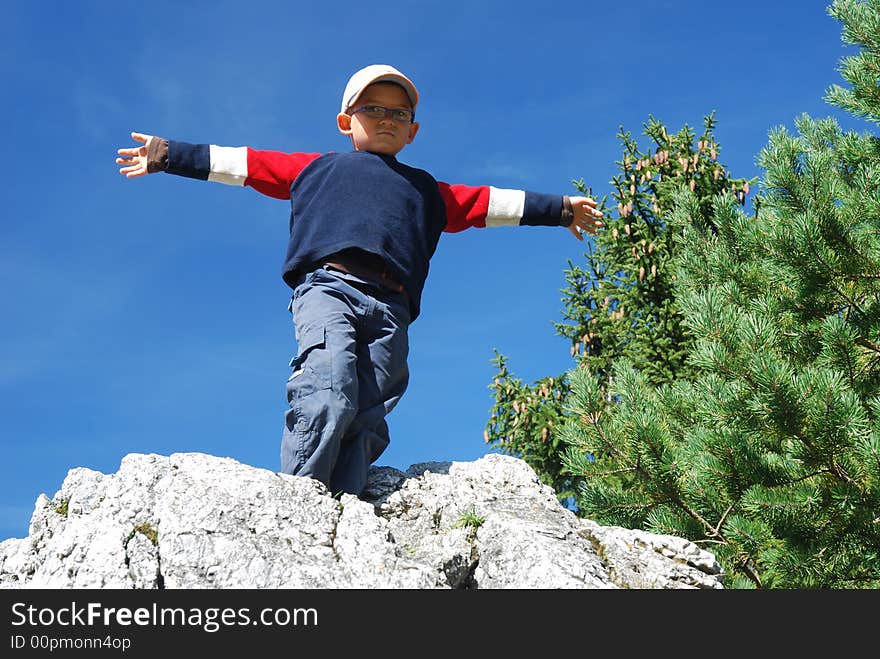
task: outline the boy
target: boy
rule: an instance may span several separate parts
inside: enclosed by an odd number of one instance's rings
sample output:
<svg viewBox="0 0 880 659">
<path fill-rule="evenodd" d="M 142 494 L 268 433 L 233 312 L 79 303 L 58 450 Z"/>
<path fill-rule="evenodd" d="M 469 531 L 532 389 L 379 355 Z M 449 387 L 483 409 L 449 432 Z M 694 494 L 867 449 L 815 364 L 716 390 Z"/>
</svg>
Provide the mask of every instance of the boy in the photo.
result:
<svg viewBox="0 0 880 659">
<path fill-rule="evenodd" d="M 354 151 L 342 153 L 306 154 L 189 144 L 133 132 L 132 137 L 144 146 L 118 149 L 120 172 L 130 178 L 158 171 L 234 185 L 247 185 L 264 194 L 291 201 L 290 238 L 281 276 L 294 291 L 290 303 L 298 349 L 286 387 L 288 403 L 281 445 L 282 472 L 319 479 L 333 492 L 362 493 L 369 468 L 389 444 L 386 416 L 396 405 L 408 385 L 408 328 L 420 312 L 420 298 L 432 256 L 442 232 L 505 224 L 566 226 L 579 241 L 583 230 L 595 233 L 601 215 L 593 199 L 437 182 L 429 173 L 400 163 L 395 156 L 416 137 L 419 127 L 414 115 L 420 95 L 411 80 L 390 65 L 370 65 L 352 75 L 345 89 L 337 121 L 339 132 L 350 137 Z"/>
</svg>

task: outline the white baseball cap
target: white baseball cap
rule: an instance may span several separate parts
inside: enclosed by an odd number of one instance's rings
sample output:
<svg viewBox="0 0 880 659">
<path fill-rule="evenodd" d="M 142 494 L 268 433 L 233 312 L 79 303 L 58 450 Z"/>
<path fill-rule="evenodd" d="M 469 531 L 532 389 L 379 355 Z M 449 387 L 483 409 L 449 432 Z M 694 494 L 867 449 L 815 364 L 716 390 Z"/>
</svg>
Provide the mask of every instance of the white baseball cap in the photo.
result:
<svg viewBox="0 0 880 659">
<path fill-rule="evenodd" d="M 365 67 L 356 72 L 349 80 L 342 98 L 341 113 L 353 106 L 366 87 L 373 83 L 387 81 L 396 83 L 403 87 L 409 98 L 414 111 L 417 104 L 419 96 L 415 85 L 402 73 L 390 65 L 374 64 Z"/>
</svg>

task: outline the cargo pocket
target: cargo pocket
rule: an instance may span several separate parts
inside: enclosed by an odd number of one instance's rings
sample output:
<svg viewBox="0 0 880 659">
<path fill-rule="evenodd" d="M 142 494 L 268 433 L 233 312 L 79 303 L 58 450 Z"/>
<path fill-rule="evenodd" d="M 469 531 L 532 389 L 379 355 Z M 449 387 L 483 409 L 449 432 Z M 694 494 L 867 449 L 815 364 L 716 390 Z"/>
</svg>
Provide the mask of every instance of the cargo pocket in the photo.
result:
<svg viewBox="0 0 880 659">
<path fill-rule="evenodd" d="M 331 356 L 326 345 L 325 328 L 321 326 L 310 326 L 301 330 L 298 351 L 298 355 L 289 362 L 292 372 L 288 382 L 288 388 L 295 392 L 295 397 L 300 398 L 307 396 L 321 390 L 331 388 L 332 384 L 331 372 L 332 368 Z"/>
</svg>

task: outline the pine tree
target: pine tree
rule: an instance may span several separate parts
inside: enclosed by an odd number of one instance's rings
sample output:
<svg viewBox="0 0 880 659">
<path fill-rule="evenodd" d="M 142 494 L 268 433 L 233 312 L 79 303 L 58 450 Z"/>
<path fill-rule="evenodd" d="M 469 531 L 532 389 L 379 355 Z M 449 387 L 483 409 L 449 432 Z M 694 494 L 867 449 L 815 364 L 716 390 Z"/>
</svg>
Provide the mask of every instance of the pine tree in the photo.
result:
<svg viewBox="0 0 880 659">
<path fill-rule="evenodd" d="M 796 136 L 781 128 L 774 130 L 758 159 L 763 172 L 754 215 L 748 216 L 729 193 L 712 199 L 712 230 L 707 229 L 701 201 L 685 187 L 676 190 L 669 224 L 683 237 L 674 263 L 675 295 L 695 344 L 687 360 L 693 372 L 658 386 L 632 359 L 614 362 L 611 388 L 604 392 L 586 367 L 570 372 L 572 392 L 559 440 L 570 446 L 564 463 L 583 480 L 578 501 L 583 513 L 598 521 L 686 537 L 713 551 L 726 570 L 729 587 L 798 588 L 880 588 L 880 139 L 843 131 L 834 119 L 815 120 L 803 115 L 796 119 Z M 880 122 L 880 0 L 837 0 L 827 11 L 844 24 L 844 40 L 862 46 L 859 54 L 844 61 L 841 70 L 852 89 L 831 88 L 825 98 L 843 108 Z"/>
<path fill-rule="evenodd" d="M 734 179 L 718 160 L 721 148 L 714 134 L 716 123 L 713 113 L 704 118 L 704 131 L 699 137 L 687 124 L 675 135 L 651 115 L 643 130 L 651 145 L 643 151 L 631 134 L 621 128 L 617 136 L 624 147 L 618 174 L 611 179 L 617 214 L 614 218 L 607 207 L 607 196 L 599 205 L 606 217 L 605 227 L 587 245 L 584 268 L 569 261 L 565 274 L 563 322 L 553 324 L 558 334 L 570 340 L 572 360 L 594 374 L 601 390 L 607 387 L 613 362 L 627 357 L 656 384 L 669 381 L 691 369 L 685 360 L 692 344 L 673 295 L 670 264 L 677 251 L 678 235 L 670 230 L 663 218 L 672 206 L 672 192 L 679 183 L 691 190 L 700 202 L 704 222 L 710 222 L 712 196 L 727 191 L 744 205 L 750 181 Z M 563 457 L 565 447 L 555 429 L 562 424 L 570 391 L 567 374 L 544 377 L 528 386 L 508 370 L 507 358 L 496 350 L 496 375 L 491 386 L 495 400 L 483 438 L 502 451 L 525 459 L 564 502 L 572 504 L 578 482 L 565 468 Z M 580 194 L 594 196 L 581 180 L 573 183 Z"/>
</svg>

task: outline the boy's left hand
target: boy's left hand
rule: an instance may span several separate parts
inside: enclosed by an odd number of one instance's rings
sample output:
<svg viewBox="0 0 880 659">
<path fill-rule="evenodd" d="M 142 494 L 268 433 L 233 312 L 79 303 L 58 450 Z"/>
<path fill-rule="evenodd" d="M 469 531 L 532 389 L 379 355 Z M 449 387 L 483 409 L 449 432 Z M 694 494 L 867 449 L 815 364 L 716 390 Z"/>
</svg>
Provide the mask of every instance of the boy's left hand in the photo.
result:
<svg viewBox="0 0 880 659">
<path fill-rule="evenodd" d="M 599 220 L 604 216 L 597 208 L 597 202 L 591 198 L 585 197 L 570 197 L 574 217 L 571 223 L 567 228 L 578 240 L 583 240 L 582 231 L 588 232 L 592 234 L 596 233 L 597 229 L 604 224 Z"/>
</svg>

